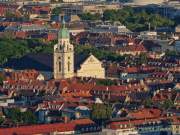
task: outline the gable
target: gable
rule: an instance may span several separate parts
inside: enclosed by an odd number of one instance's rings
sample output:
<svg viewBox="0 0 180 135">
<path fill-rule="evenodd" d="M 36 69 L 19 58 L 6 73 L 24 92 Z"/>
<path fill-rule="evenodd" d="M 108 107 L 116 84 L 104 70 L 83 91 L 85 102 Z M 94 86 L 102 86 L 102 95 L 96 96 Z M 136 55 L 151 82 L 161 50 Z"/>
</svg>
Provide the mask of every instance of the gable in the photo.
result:
<svg viewBox="0 0 180 135">
<path fill-rule="evenodd" d="M 97 63 L 101 64 L 101 60 L 100 62 L 95 56 L 91 54 L 82 64 L 82 65 L 85 64 Z"/>
</svg>

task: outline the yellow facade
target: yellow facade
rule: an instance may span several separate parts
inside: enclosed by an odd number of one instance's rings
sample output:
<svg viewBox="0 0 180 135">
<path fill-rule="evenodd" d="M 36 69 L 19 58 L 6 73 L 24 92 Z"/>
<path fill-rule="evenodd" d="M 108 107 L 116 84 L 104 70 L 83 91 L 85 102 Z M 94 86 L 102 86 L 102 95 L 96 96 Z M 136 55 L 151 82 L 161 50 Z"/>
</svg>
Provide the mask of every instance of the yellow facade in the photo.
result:
<svg viewBox="0 0 180 135">
<path fill-rule="evenodd" d="M 85 77 L 100 78 L 105 78 L 105 70 L 102 66 L 102 64 L 95 56 L 91 55 L 80 65 L 80 68 L 77 72 L 77 76 L 80 77 Z"/>
<path fill-rule="evenodd" d="M 180 133 L 180 124 L 179 123 L 177 124 L 172 124 L 172 131 L 173 135 L 179 135 Z"/>
</svg>

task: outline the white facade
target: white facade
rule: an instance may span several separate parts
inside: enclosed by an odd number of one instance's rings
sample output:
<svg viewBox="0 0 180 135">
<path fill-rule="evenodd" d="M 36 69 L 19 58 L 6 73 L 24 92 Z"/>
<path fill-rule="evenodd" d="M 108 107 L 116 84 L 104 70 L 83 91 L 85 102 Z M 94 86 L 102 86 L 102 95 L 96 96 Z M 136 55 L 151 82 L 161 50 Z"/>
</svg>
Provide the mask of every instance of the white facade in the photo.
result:
<svg viewBox="0 0 180 135">
<path fill-rule="evenodd" d="M 109 129 L 105 129 L 101 132 L 103 132 L 103 135 L 139 135 L 137 130 L 134 128 L 126 128 L 124 129 L 115 129 L 117 130 Z"/>
<path fill-rule="evenodd" d="M 154 4 L 158 4 L 158 5 L 163 3 L 164 2 L 166 1 L 164 0 L 133 0 L 133 4 L 136 5 L 141 5 L 141 6 L 145 5 Z"/>
</svg>

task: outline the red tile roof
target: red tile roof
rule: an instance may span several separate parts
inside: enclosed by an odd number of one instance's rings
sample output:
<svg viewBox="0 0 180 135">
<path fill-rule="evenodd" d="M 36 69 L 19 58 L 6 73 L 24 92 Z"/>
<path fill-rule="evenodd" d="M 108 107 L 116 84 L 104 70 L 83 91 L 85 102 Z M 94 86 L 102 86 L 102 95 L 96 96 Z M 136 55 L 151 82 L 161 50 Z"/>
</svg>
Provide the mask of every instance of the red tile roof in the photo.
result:
<svg viewBox="0 0 180 135">
<path fill-rule="evenodd" d="M 122 47 L 118 49 L 118 51 L 123 52 L 146 52 L 146 50 L 144 46 L 142 45 L 128 45 L 123 47 Z"/>
<path fill-rule="evenodd" d="M 161 121 L 161 120 L 165 118 L 152 118 L 150 119 L 136 119 L 128 120 L 124 120 L 113 122 L 110 123 L 108 127 L 111 129 L 115 129 L 114 130 L 118 129 L 122 129 L 129 128 L 144 124 L 152 122 L 152 123 Z"/>
<path fill-rule="evenodd" d="M 161 116 L 161 110 L 157 109 L 145 109 L 147 108 L 143 109 L 133 112 L 130 112 L 128 115 L 133 118 L 139 119 L 148 118 L 157 118 Z"/>
<path fill-rule="evenodd" d="M 0 131 L 0 135 L 15 135 L 13 134 L 22 135 L 26 135 L 39 134 L 43 134 L 52 133 L 57 131 L 58 132 L 63 132 L 74 131 L 76 126 L 78 125 L 82 125 L 93 124 L 94 122 L 88 119 L 78 119 L 80 120 L 76 120 L 69 122 L 71 123 L 63 123 L 47 124 L 39 125 L 25 126 L 9 128 L 1 128 Z"/>
</svg>

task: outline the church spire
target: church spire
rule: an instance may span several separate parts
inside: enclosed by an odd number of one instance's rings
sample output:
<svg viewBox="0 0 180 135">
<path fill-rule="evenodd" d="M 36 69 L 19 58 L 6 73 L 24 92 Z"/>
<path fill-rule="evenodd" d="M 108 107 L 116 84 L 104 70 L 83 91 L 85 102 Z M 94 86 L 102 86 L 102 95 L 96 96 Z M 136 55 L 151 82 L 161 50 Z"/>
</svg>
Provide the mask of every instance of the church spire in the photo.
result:
<svg viewBox="0 0 180 135">
<path fill-rule="evenodd" d="M 62 18 L 61 24 L 61 28 L 58 33 L 58 39 L 69 39 L 69 32 L 65 25 L 65 21 L 63 16 Z"/>
<path fill-rule="evenodd" d="M 62 28 L 66 28 L 65 24 L 66 24 L 64 17 L 63 15 L 62 20 Z"/>
</svg>

